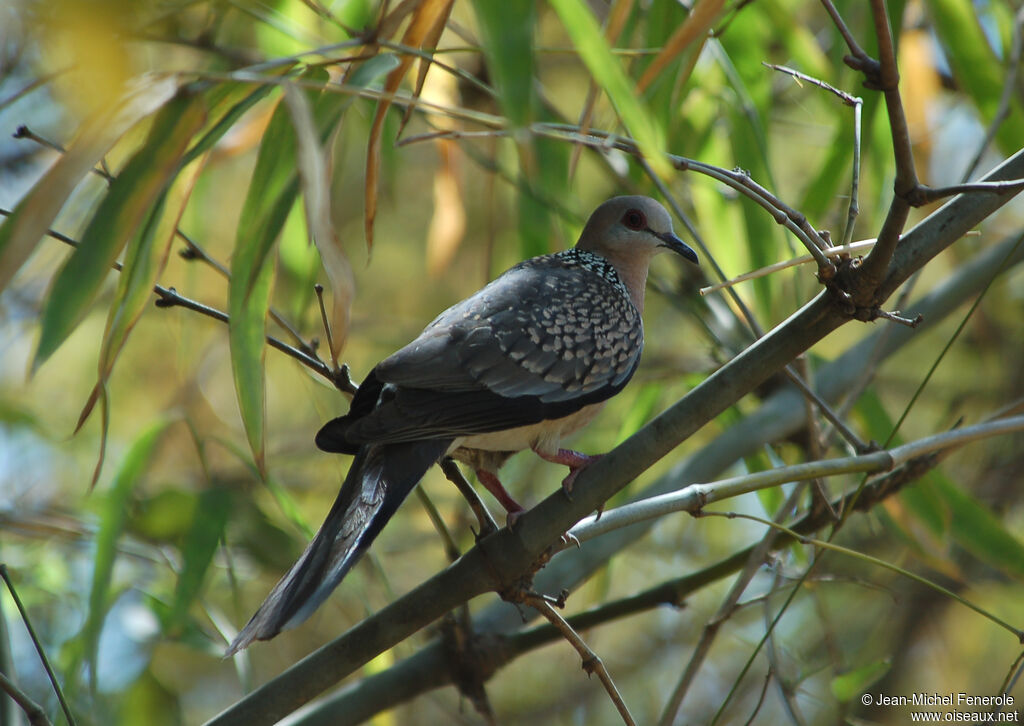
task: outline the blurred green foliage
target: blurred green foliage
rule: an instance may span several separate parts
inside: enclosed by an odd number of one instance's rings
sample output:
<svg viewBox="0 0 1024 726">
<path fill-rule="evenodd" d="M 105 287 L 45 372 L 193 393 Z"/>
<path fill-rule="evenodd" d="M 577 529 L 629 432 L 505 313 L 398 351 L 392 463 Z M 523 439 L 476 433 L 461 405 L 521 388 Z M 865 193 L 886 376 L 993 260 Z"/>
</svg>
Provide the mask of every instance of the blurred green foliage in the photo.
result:
<svg viewBox="0 0 1024 726">
<path fill-rule="evenodd" d="M 233 661 L 221 661 L 222 648 L 285 569 L 329 507 L 348 461 L 316 452 L 311 439 L 321 422 L 346 410 L 347 400 L 323 374 L 333 367 L 313 283 L 326 285 L 327 317 L 348 340 L 340 358 L 358 379 L 444 309 L 520 258 L 568 246 L 595 204 L 614 193 L 660 194 L 640 163 L 619 151 L 578 150 L 564 137 L 593 129 L 636 138 L 641 146 L 745 171 L 838 242 L 846 222 L 854 154 L 854 114 L 834 95 L 762 65 L 787 65 L 863 99 L 858 239 L 874 236 L 885 216 L 893 182 L 892 144 L 883 103 L 842 60 L 847 46 L 819 3 L 797 0 L 724 3 L 707 34 L 675 52 L 665 51 L 689 17 L 685 3 L 485 2 L 252 1 L 214 2 L 18 1 L 1 8 L 0 206 L 14 213 L 0 228 L 0 549 L 64 685 L 79 724 L 199 723 L 446 564 L 443 550 L 422 507 L 410 500 L 335 596 L 304 626 Z M 860 710 L 858 693 L 997 692 L 1021 646 L 958 604 L 866 563 L 834 558 L 808 578 L 719 723 L 771 723 L 904 722 L 905 711 Z M 959 182 L 992 125 L 993 139 L 973 177 L 1020 148 L 1024 135 L 1019 67 L 1022 29 L 1008 5 L 949 0 L 889 2 L 918 174 L 934 187 Z M 973 445 L 842 530 L 840 542 L 927 576 L 1020 627 L 1024 597 L 1020 434 Z M 961 306 L 903 350 L 863 371 L 863 389 L 841 409 L 863 439 L 886 440 L 912 400 L 898 438 L 909 440 L 982 419 L 1024 394 L 1021 273 L 1002 272 L 918 398 L 915 391 L 967 310 Z M 719 294 L 700 300 L 696 273 L 659 261 L 648 298 L 645 359 L 635 381 L 573 446 L 585 451 L 609 450 L 751 341 L 734 304 Z M 654 610 L 586 632 L 641 723 L 654 722 L 726 585 L 720 582 L 697 593 L 682 610 Z M 750 522 L 669 517 L 569 599 L 571 612 L 583 611 L 723 560 L 761 537 Z M 716 181 L 654 165 L 705 245 L 702 273 L 713 279 L 712 259 L 729 276 L 805 252 L 764 209 Z M 486 686 L 500 723 L 616 723 L 615 712 L 564 642 L 517 660 Z M 686 722 L 709 723 L 749 654 L 809 561 L 809 550 L 793 544 L 754 580 L 743 607 L 727 621 L 686 707 Z M 810 268 L 798 267 L 736 287 L 764 331 L 781 321 L 818 290 Z M 1018 202 L 943 255 L 907 287 L 912 298 L 933 290 L 984 249 L 1024 227 Z M 13 663 L 12 680 L 58 721 L 57 705 L 6 593 L 0 664 Z M 754 412 L 782 379 L 738 403 L 628 488 L 629 496 Z M 725 476 L 816 458 L 805 429 L 735 462 Z M 535 502 L 556 487 L 562 473 L 524 453 L 503 474 L 523 502 Z M 461 547 L 473 544 L 468 509 L 437 471 L 422 483 Z M 399 723 L 477 722 L 450 688 L 394 715 Z M 300 140 L 324 150 L 330 219 L 307 220 L 311 168 L 302 158 Z M 323 229 L 355 271 L 353 290 L 332 289 L 310 230 Z M 885 324 L 849 324 L 813 350 L 810 374 Z M 853 35 L 869 53 L 878 52 L 868 2 L 835 2 Z M 231 327 L 182 305 L 157 309 L 146 291 L 155 283 L 231 315 Z M 398 88 L 380 130 L 380 184 L 366 187 L 374 112 L 388 87 Z M 789 488 L 741 497 L 721 508 L 771 517 Z M 303 92 L 316 136 L 304 140 L 281 90 L 287 83 Z M 435 17 L 436 47 L 403 47 L 406 29 Z M 422 632 L 371 666 L 378 670 L 432 641 Z M 320 360 L 320 369 L 264 345 L 266 333 Z M 372 256 L 364 241 L 364 209 L 371 194 L 377 205 Z M 853 477 L 824 482 L 831 496 L 858 486 Z M 643 93 L 635 85 L 654 63 L 665 63 Z M 353 294 L 349 322 L 329 302 Z M 70 235 L 78 250 L 41 235 L 46 228 Z M 820 455 L 846 455 L 847 449 L 833 437 Z M 94 490 L 89 483 L 103 449 L 107 453 Z M 607 21 L 624 12 L 611 45 Z M 770 696 L 757 705 L 769 670 Z"/>
</svg>

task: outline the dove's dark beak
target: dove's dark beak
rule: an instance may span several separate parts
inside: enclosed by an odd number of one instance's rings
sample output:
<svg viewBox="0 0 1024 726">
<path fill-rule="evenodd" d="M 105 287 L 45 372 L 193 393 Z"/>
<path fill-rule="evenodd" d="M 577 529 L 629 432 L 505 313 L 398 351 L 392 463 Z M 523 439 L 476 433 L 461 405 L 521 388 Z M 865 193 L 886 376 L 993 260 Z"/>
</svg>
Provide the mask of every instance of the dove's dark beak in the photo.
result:
<svg viewBox="0 0 1024 726">
<path fill-rule="evenodd" d="M 661 240 L 662 244 L 660 246 L 664 247 L 680 255 L 686 259 L 694 263 L 699 265 L 698 257 L 694 250 L 673 234 L 668 232 L 663 233 L 654 233 L 657 238 Z"/>
</svg>

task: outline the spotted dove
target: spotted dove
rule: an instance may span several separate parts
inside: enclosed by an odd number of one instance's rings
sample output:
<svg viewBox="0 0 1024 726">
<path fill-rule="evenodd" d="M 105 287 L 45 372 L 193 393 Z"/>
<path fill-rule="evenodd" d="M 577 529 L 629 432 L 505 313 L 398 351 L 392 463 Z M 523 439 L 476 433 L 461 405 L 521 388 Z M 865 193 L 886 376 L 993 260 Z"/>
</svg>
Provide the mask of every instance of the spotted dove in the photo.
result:
<svg viewBox="0 0 1024 726">
<path fill-rule="evenodd" d="M 475 294 L 441 313 L 415 340 L 378 364 L 362 382 L 346 415 L 328 422 L 315 437 L 319 449 L 356 455 L 335 502 L 319 532 L 226 651 L 230 655 L 257 639 L 265 640 L 304 621 L 335 588 L 429 468 L 447 454 L 469 464 L 512 516 L 522 510 L 497 480 L 497 468 L 515 452 L 530 448 L 545 459 L 571 467 L 564 486 L 593 458 L 560 448 L 560 440 L 586 425 L 608 400 L 626 385 L 636 370 L 643 344 L 642 312 L 649 261 L 664 248 L 697 263 L 696 253 L 674 235 L 670 216 L 658 202 L 642 196 L 623 196 L 605 202 L 592 213 L 574 249 L 533 258 L 516 265 Z"/>
</svg>

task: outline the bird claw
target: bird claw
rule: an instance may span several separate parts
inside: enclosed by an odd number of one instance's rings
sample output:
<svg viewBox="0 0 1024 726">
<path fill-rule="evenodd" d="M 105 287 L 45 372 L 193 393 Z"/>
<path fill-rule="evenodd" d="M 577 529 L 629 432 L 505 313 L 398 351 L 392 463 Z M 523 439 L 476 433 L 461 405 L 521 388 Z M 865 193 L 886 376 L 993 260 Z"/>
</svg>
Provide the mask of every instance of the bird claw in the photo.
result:
<svg viewBox="0 0 1024 726">
<path fill-rule="evenodd" d="M 579 472 L 579 468 L 571 471 L 562 481 L 561 486 L 563 492 L 567 500 L 571 502 L 573 501 L 572 490 L 575 480 Z"/>
<path fill-rule="evenodd" d="M 561 535 L 560 539 L 563 545 L 567 546 L 574 543 L 577 549 L 581 549 L 581 544 L 578 538 L 570 532 L 565 533 Z"/>
</svg>

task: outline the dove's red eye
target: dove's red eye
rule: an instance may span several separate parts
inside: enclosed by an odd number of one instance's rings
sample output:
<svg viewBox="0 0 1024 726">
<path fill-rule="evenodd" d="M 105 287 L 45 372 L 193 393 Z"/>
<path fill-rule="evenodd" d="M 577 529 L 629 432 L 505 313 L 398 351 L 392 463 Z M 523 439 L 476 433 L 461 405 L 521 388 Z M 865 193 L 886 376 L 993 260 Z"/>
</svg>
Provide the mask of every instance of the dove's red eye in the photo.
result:
<svg viewBox="0 0 1024 726">
<path fill-rule="evenodd" d="M 622 219 L 623 224 L 630 229 L 635 230 L 639 230 L 644 229 L 647 225 L 645 215 L 639 209 L 629 209 L 624 215 Z"/>
</svg>

